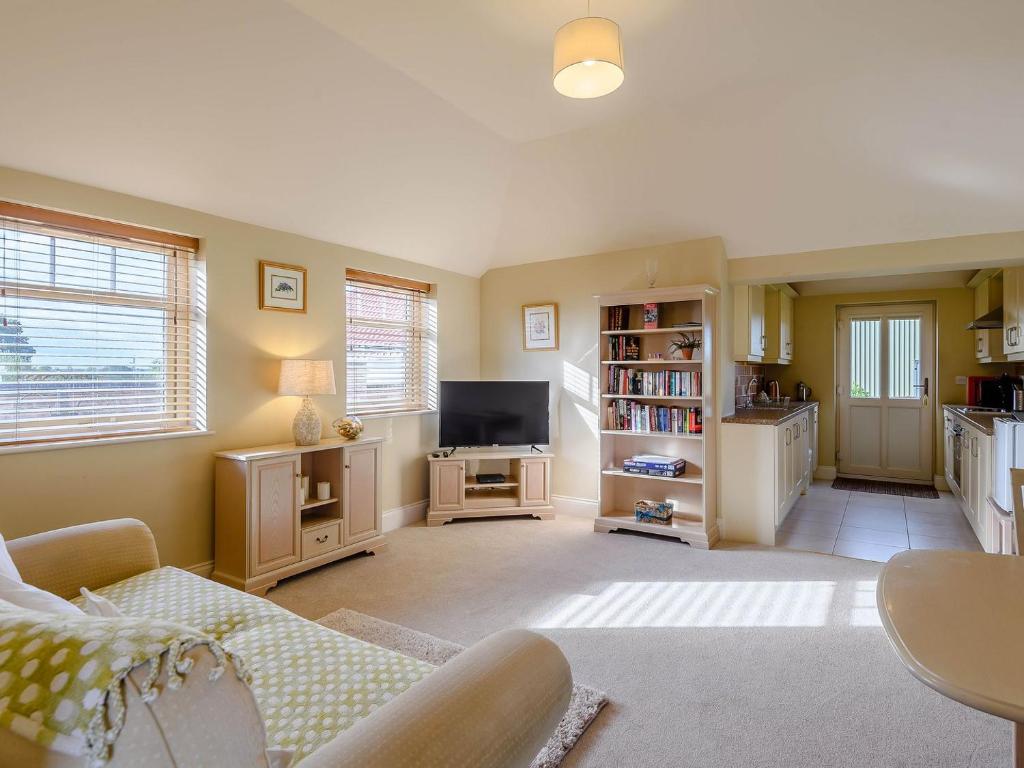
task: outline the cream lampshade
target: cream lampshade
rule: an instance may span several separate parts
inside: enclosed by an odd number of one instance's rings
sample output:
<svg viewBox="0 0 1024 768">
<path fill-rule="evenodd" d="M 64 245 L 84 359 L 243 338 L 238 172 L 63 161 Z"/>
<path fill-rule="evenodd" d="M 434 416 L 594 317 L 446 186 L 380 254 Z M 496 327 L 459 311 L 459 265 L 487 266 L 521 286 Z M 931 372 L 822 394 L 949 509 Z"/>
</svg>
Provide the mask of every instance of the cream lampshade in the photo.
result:
<svg viewBox="0 0 1024 768">
<path fill-rule="evenodd" d="M 320 418 L 310 399 L 311 395 L 337 394 L 332 360 L 285 359 L 281 361 L 281 366 L 278 391 L 279 395 L 297 395 L 303 397 L 303 402 L 293 422 L 293 434 L 296 445 L 314 445 L 320 442 L 322 427 Z"/>
<path fill-rule="evenodd" d="M 568 97 L 584 99 L 600 97 L 617 89 L 624 81 L 623 58 L 620 28 L 615 22 L 605 18 L 588 16 L 567 23 L 556 32 L 554 44 L 553 85 L 558 92 Z"/>
</svg>

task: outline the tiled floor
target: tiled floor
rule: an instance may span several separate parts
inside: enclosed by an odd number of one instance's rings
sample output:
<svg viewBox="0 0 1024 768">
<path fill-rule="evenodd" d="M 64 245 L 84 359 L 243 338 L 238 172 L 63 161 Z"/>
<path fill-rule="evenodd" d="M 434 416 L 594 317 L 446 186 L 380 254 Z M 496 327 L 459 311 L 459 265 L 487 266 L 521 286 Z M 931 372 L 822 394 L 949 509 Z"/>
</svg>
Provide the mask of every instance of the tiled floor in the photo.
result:
<svg viewBox="0 0 1024 768">
<path fill-rule="evenodd" d="M 796 503 L 780 528 L 776 545 L 854 558 L 884 562 L 898 552 L 908 549 L 952 549 L 981 551 L 981 547 L 955 499 L 948 493 L 941 493 L 937 500 L 833 490 L 829 482 L 816 482 Z"/>
</svg>

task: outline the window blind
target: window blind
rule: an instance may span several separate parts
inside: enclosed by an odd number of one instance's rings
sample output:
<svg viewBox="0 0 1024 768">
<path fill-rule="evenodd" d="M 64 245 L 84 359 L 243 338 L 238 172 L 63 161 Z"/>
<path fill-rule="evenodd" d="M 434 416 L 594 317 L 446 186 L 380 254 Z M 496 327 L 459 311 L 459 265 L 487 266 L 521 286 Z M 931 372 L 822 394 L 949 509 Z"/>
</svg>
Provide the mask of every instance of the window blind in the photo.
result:
<svg viewBox="0 0 1024 768">
<path fill-rule="evenodd" d="M 0 202 L 0 445 L 30 444 L 205 429 L 205 280 L 192 238 Z"/>
<path fill-rule="evenodd" d="M 430 410 L 437 407 L 437 338 L 436 303 L 429 293 L 430 285 L 349 269 L 346 284 L 347 348 L 346 372 L 348 409 L 350 413 L 365 414 Z"/>
</svg>

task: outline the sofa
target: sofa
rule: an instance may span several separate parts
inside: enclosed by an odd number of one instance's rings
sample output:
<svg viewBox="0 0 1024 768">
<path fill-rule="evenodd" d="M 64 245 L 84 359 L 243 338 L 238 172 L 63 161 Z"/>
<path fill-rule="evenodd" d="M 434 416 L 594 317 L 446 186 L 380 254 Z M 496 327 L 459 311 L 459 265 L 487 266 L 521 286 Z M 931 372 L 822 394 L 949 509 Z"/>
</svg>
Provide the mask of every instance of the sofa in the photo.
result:
<svg viewBox="0 0 1024 768">
<path fill-rule="evenodd" d="M 22 717 L 22 728 L 0 728 L 2 765 L 67 767 L 92 765 L 129 766 L 302 766 L 306 768 L 358 768 L 528 766 L 547 741 L 568 706 L 572 683 L 568 662 L 554 643 L 526 630 L 506 630 L 487 637 L 439 668 L 336 632 L 261 599 L 175 568 L 160 567 L 153 535 L 139 520 L 121 519 L 60 529 L 6 542 L 8 551 L 24 582 L 81 605 L 81 587 L 109 600 L 126 618 L 71 618 L 54 630 L 58 641 L 78 631 L 114 631 L 130 623 L 137 632 L 179 627 L 191 640 L 157 652 L 166 663 L 134 664 L 121 679 L 123 713 L 112 707 L 106 718 L 119 723 L 107 731 L 108 751 L 99 757 L 68 754 L 31 738 L 33 723 Z M 18 614 L 9 605 L 0 619 L 46 638 L 38 626 L 50 620 L 33 613 Z"/>
</svg>

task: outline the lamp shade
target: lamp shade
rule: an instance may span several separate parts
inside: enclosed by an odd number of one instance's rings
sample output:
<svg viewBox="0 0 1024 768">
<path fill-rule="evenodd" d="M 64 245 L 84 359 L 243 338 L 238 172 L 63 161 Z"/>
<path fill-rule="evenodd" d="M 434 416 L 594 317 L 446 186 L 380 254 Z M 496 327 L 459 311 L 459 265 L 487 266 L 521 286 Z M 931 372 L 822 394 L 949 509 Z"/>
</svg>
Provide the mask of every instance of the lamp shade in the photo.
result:
<svg viewBox="0 0 1024 768">
<path fill-rule="evenodd" d="M 553 85 L 559 93 L 572 98 L 596 98 L 610 93 L 619 87 L 624 79 L 623 58 L 620 29 L 614 21 L 599 17 L 583 17 L 567 23 L 556 32 L 554 46 Z"/>
<path fill-rule="evenodd" d="M 297 395 L 302 396 L 315 395 L 336 394 L 336 390 L 333 361 L 329 360 L 283 359 L 281 365 L 278 393 L 282 395 Z"/>
</svg>

